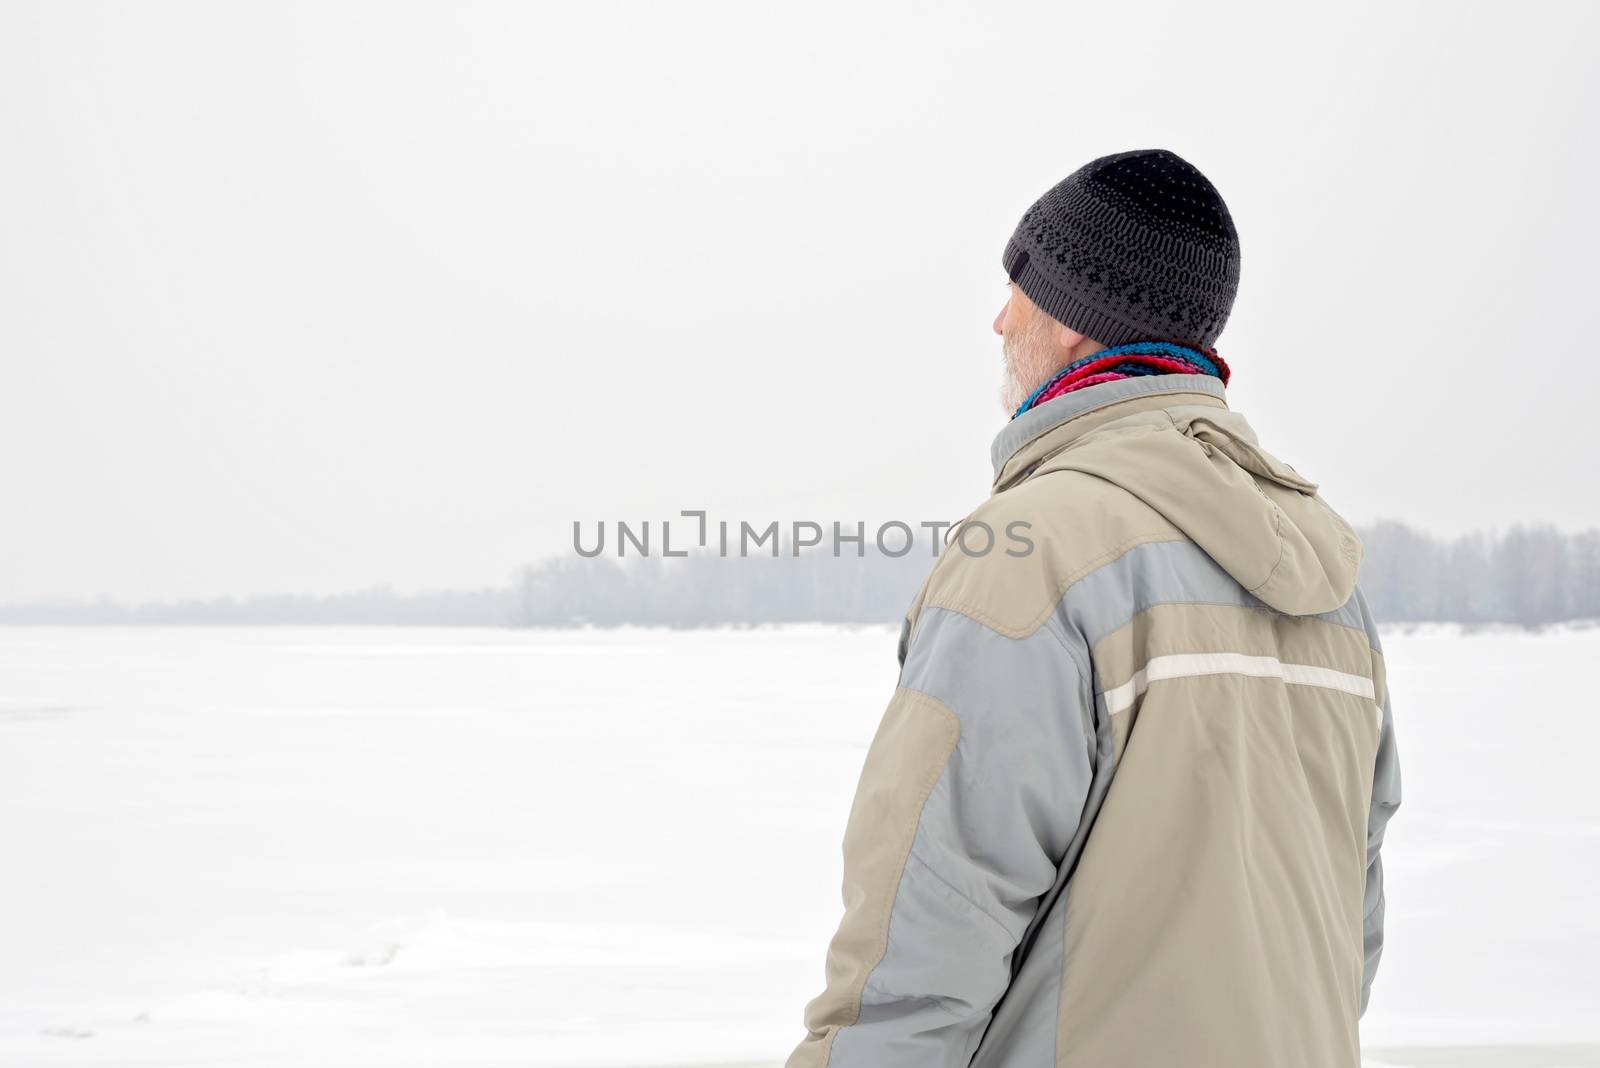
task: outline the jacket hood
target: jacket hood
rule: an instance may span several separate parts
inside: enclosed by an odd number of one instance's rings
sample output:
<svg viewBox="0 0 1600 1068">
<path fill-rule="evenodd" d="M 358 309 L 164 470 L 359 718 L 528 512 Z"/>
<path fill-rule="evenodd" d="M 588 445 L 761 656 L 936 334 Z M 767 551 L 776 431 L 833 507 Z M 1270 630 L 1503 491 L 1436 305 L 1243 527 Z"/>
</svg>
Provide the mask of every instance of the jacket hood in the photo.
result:
<svg viewBox="0 0 1600 1068">
<path fill-rule="evenodd" d="M 1243 415 L 1220 405 L 1178 403 L 1113 419 L 1072 438 L 1030 472 L 1034 476 L 1056 470 L 1076 470 L 1114 483 L 1136 496 L 1176 526 L 1251 593 L 1277 611 L 1301 616 L 1333 611 L 1352 595 L 1364 551 L 1352 526 L 1317 495 L 1317 485 L 1265 450 Z"/>
</svg>

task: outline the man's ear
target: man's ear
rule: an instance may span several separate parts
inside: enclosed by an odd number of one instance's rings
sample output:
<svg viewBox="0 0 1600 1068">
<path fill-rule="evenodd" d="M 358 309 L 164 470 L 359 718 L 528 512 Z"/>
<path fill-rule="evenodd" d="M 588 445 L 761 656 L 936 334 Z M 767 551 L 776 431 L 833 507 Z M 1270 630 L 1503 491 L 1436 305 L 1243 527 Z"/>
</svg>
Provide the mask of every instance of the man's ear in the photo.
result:
<svg viewBox="0 0 1600 1068">
<path fill-rule="evenodd" d="M 1064 350 L 1072 351 L 1086 339 L 1086 335 L 1080 333 L 1063 324 L 1057 323 L 1057 341 Z"/>
</svg>

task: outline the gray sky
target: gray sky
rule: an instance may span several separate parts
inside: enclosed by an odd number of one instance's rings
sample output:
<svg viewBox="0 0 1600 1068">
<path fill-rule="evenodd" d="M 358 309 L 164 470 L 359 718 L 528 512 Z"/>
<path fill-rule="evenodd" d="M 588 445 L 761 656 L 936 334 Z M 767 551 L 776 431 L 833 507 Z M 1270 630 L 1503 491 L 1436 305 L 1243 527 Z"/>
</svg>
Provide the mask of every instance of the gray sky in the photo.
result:
<svg viewBox="0 0 1600 1068">
<path fill-rule="evenodd" d="M 500 584 L 524 561 L 569 549 L 572 519 L 661 518 L 695 506 L 727 518 L 954 519 L 986 495 L 1000 361 L 990 323 L 1003 298 L 1000 247 L 1030 201 L 1088 158 L 1132 147 L 1168 147 L 1201 166 L 1227 198 L 1242 235 L 1242 293 L 1218 348 L 1235 368 L 1229 403 L 1353 521 L 1397 517 L 1445 534 L 1521 521 L 1600 526 L 1599 358 L 1594 355 L 1598 8 L 1587 3 L 1258 5 L 858 4 L 86 3 L 12 0 L 0 8 L 0 600 L 102 596 L 134 598 Z"/>
</svg>

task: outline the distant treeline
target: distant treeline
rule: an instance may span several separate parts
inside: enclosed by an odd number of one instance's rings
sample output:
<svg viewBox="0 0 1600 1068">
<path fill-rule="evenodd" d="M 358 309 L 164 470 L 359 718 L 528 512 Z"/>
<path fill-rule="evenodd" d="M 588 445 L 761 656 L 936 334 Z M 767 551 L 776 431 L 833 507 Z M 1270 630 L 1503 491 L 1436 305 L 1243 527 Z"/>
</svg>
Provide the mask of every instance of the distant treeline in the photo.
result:
<svg viewBox="0 0 1600 1068">
<path fill-rule="evenodd" d="M 524 569 L 510 587 L 406 595 L 378 589 L 331 596 L 276 596 L 127 605 L 103 601 L 0 606 L 0 623 L 266 625 L 276 624 L 554 627 L 638 625 L 689 627 L 798 622 L 893 623 L 899 620 L 932 563 L 932 544 L 924 541 L 900 558 L 884 556 L 868 546 L 865 556 L 809 551 L 795 557 L 786 546 L 777 556 L 618 559 L 564 557 Z M 1366 548 L 1360 583 L 1380 622 L 1516 623 L 1529 626 L 1600 617 L 1600 529 L 1570 535 L 1548 526 L 1514 526 L 1503 532 L 1441 539 L 1387 520 L 1360 529 Z"/>
<path fill-rule="evenodd" d="M 0 624 L 184 625 L 330 625 L 509 626 L 518 624 L 518 596 L 509 588 L 403 594 L 380 588 L 324 596 L 282 595 L 200 599 L 138 604 L 127 604 L 104 600 L 89 602 L 50 602 L 0 606 Z"/>
<path fill-rule="evenodd" d="M 1549 526 L 1513 526 L 1498 535 L 1479 533 L 1448 539 L 1429 536 L 1397 522 L 1387 521 L 1359 529 L 1366 551 L 1359 581 L 1375 616 L 1381 621 L 1507 622 L 1533 626 L 1571 620 L 1600 618 L 1600 528 L 1569 535 Z"/>
<path fill-rule="evenodd" d="M 863 555 L 811 551 L 742 557 L 694 556 L 678 559 L 647 558 L 621 563 L 603 558 L 558 560 L 525 570 L 519 578 L 517 624 L 525 626 L 607 625 L 632 624 L 686 627 L 789 622 L 898 623 L 935 560 L 932 544 L 926 543 L 899 557 L 884 556 L 869 545 Z"/>
</svg>

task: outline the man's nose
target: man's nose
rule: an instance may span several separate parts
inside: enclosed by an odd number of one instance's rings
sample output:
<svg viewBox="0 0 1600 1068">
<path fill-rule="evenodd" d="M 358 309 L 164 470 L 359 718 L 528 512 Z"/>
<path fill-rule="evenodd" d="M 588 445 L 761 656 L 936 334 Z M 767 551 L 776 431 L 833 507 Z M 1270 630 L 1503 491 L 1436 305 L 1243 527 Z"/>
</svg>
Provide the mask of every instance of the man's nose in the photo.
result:
<svg viewBox="0 0 1600 1068">
<path fill-rule="evenodd" d="M 1008 305 L 1003 305 L 995 319 L 993 325 L 993 330 L 997 335 L 1004 336 L 1004 322 Z"/>
</svg>

